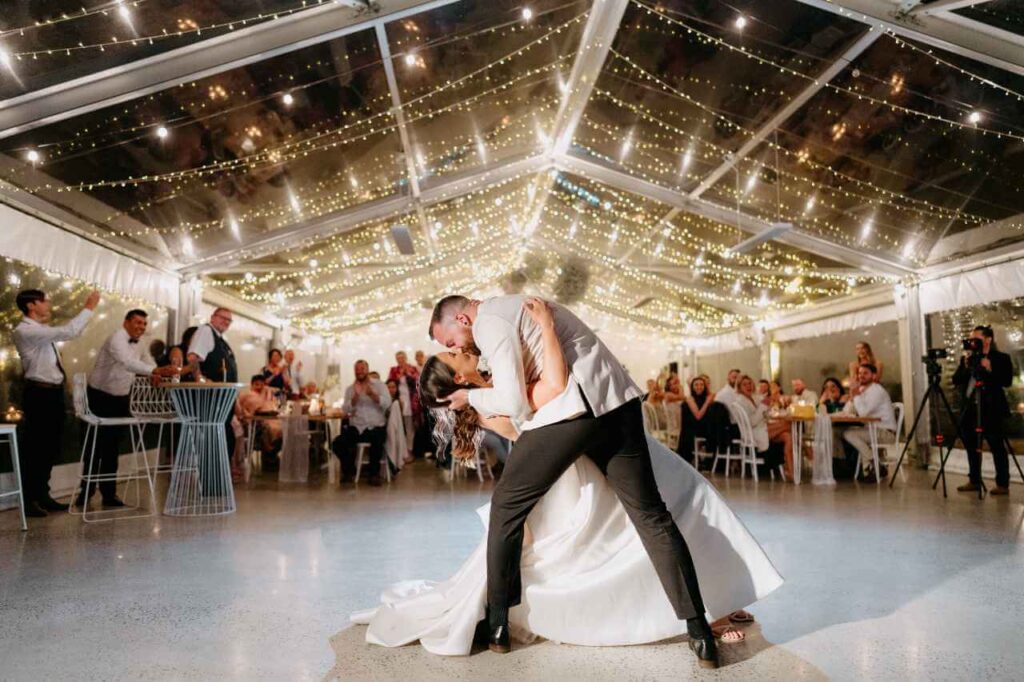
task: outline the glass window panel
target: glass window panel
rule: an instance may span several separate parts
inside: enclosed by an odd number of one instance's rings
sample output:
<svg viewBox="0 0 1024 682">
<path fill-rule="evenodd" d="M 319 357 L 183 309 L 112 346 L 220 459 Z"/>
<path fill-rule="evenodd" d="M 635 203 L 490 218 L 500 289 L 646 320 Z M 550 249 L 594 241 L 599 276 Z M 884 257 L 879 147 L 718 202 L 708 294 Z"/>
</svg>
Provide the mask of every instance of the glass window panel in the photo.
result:
<svg viewBox="0 0 1024 682">
<path fill-rule="evenodd" d="M 952 385 L 952 378 L 962 353 L 962 340 L 968 337 L 976 326 L 983 325 L 992 327 L 998 349 L 1010 355 L 1014 366 L 1013 384 L 1006 391 L 1012 414 L 1005 423 L 1006 432 L 1016 452 L 1024 452 L 1024 298 L 1017 298 L 935 313 L 928 315 L 926 326 L 928 346 L 932 348 L 944 348 L 947 352 L 947 359 L 940 361 L 943 370 L 941 387 L 949 400 L 956 415 L 960 414 L 964 406 L 958 389 Z M 941 427 L 933 424 L 933 436 L 942 431 L 948 438 L 955 432 L 944 410 L 940 414 Z M 985 443 L 986 452 L 989 446 Z"/>
<path fill-rule="evenodd" d="M 40 128 L 1 142 L 2 178 L 76 214 L 100 231 L 186 262 L 212 249 L 223 249 L 305 221 L 322 218 L 359 203 L 402 192 L 404 170 L 384 73 L 373 31 L 364 31 Z M 30 163 L 29 150 L 39 153 L 38 163 Z"/>
<path fill-rule="evenodd" d="M 988 0 L 971 6 L 953 10 L 957 14 L 975 21 L 1019 35 L 1024 35 L 1024 5 L 1018 0 Z"/>
<path fill-rule="evenodd" d="M 687 192 L 748 139 L 741 129 L 753 131 L 805 87 L 807 81 L 780 70 L 780 66 L 813 77 L 825 69 L 864 29 L 863 25 L 790 0 L 771 3 L 770 13 L 763 3 L 710 3 L 694 0 L 659 2 L 655 12 L 642 4 L 630 4 L 575 139 L 576 150 L 620 165 L 641 176 Z M 740 16 L 747 24 L 740 30 L 735 25 Z"/>
<path fill-rule="evenodd" d="M 92 286 L 85 282 L 68 278 L 58 273 L 51 273 L 16 259 L 0 259 L 0 421 L 5 421 L 11 409 L 22 409 L 22 368 L 13 340 L 13 330 L 23 317 L 14 300 L 19 291 L 32 288 L 44 290 L 53 302 L 53 323 L 62 325 L 79 313 Z M 63 450 L 57 463 L 79 461 L 81 443 L 77 421 L 73 415 L 70 375 L 91 372 L 99 349 L 111 334 L 121 327 L 126 312 L 134 307 L 147 310 L 149 323 L 146 333 L 140 341 L 140 347 L 147 349 L 152 341 L 166 339 L 168 327 L 168 310 L 156 304 L 103 291 L 101 301 L 92 319 L 78 338 L 65 342 L 61 349 L 62 360 L 69 377 L 66 399 L 67 412 L 64 427 Z M 5 465 L 8 457 L 4 446 L 0 446 L 0 459 Z M 21 450 L 22 463 L 28 453 Z"/>
<path fill-rule="evenodd" d="M 22 2 L 4 2 L 3 26 L 0 30 L 0 46 L 8 56 L 9 67 L 0 70 L 0 99 L 5 99 L 222 35 L 322 4 L 330 0 L 216 0 L 204 2 L 189 0 L 95 0 L 87 3 L 76 0 L 33 0 Z"/>
<path fill-rule="evenodd" d="M 504 0 L 486 3 L 454 3 L 388 25 L 388 33 L 400 95 L 414 148 L 411 152 L 421 186 L 428 187 L 453 173 L 536 154 L 547 150 L 564 85 L 571 69 L 590 3 L 581 1 L 545 0 L 530 3 L 531 19 L 523 20 L 524 5 L 518 0 Z"/>
</svg>

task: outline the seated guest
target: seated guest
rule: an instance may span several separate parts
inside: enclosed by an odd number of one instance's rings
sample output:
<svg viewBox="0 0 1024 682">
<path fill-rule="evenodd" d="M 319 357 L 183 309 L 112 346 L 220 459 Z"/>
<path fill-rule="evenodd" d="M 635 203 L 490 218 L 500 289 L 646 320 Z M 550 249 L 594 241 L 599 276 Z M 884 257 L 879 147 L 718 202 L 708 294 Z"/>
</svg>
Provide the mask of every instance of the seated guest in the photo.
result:
<svg viewBox="0 0 1024 682">
<path fill-rule="evenodd" d="M 762 379 L 757 382 L 757 387 L 754 394 L 755 400 L 768 406 L 768 399 L 770 392 L 770 383 L 767 379 Z"/>
<path fill-rule="evenodd" d="M 375 371 L 372 371 L 368 373 L 369 378 L 376 381 L 380 381 L 381 380 L 381 376 L 379 372 Z"/>
<path fill-rule="evenodd" d="M 789 422 L 776 419 L 768 422 L 769 441 L 773 444 L 778 444 L 782 446 L 784 454 L 784 474 L 787 480 L 794 481 L 792 433 Z M 780 382 L 772 380 L 768 386 L 768 394 L 764 397 L 763 401 L 769 412 L 774 411 L 780 412 L 785 410 L 787 404 L 786 397 L 783 395 Z"/>
<path fill-rule="evenodd" d="M 263 373 L 251 376 L 250 387 L 240 392 L 236 404 L 236 416 L 242 424 L 248 427 L 258 412 L 276 412 L 278 407 L 271 390 L 266 385 Z M 259 446 L 263 470 L 270 472 L 277 471 L 279 464 L 278 455 L 282 445 L 282 427 L 279 419 L 259 420 L 255 423 L 256 432 L 254 442 Z"/>
<path fill-rule="evenodd" d="M 896 418 L 892 402 L 887 392 L 877 381 L 877 368 L 866 362 L 858 368 L 856 387 L 851 389 L 850 398 L 843 411 L 857 416 L 878 418 L 876 425 L 877 439 L 879 443 L 895 443 Z M 876 474 L 873 470 L 873 455 L 870 444 L 869 430 L 866 426 L 847 428 L 843 435 L 843 439 L 848 446 L 848 463 L 854 466 L 858 453 L 866 482 L 876 482 Z M 888 474 L 887 468 L 880 459 L 881 472 L 877 474 L 884 480 Z"/>
<path fill-rule="evenodd" d="M 160 339 L 154 339 L 149 345 L 148 351 L 150 356 L 157 365 L 162 367 L 167 365 L 166 359 L 167 349 L 166 343 Z"/>
<path fill-rule="evenodd" d="M 656 405 L 663 403 L 664 395 L 656 379 L 647 379 L 647 394 L 645 400 Z"/>
<path fill-rule="evenodd" d="M 288 390 L 288 386 L 286 374 L 286 366 L 283 361 L 283 354 L 278 348 L 272 348 L 268 354 L 268 360 L 262 371 L 266 386 L 272 389 L 276 392 L 287 394 Z"/>
<path fill-rule="evenodd" d="M 806 384 L 803 379 L 792 379 L 791 383 L 793 390 L 793 394 L 789 396 L 787 402 L 790 404 L 804 404 L 811 405 L 816 407 L 818 403 L 818 397 L 816 393 L 807 388 Z"/>
<path fill-rule="evenodd" d="M 386 386 L 377 379 L 371 379 L 367 361 L 359 360 L 354 365 L 355 382 L 346 389 L 342 414 L 348 418 L 347 424 L 332 444 L 332 451 L 340 458 L 343 474 L 342 482 L 351 482 L 355 480 L 357 444 L 369 443 L 370 473 L 370 485 L 381 486 L 380 470 L 386 434 L 386 411 L 392 402 Z"/>
<path fill-rule="evenodd" d="M 825 379 L 821 391 L 821 396 L 818 405 L 818 412 L 822 414 L 832 414 L 842 411 L 845 405 L 841 383 L 837 378 L 830 377 Z"/>
<path fill-rule="evenodd" d="M 770 409 L 783 410 L 788 404 L 787 398 L 783 393 L 780 381 L 773 380 L 769 382 L 768 393 L 766 399 L 766 403 Z"/>
<path fill-rule="evenodd" d="M 130 392 L 136 376 L 141 375 L 150 377 L 157 383 L 160 377 L 177 374 L 179 369 L 169 366 L 159 368 L 152 359 L 142 357 L 138 344 L 148 325 L 147 312 L 134 308 L 126 314 L 122 326 L 108 338 L 98 352 L 95 365 L 88 378 L 87 394 L 90 410 L 99 417 L 130 417 Z M 124 427 L 102 427 L 97 433 L 91 469 L 86 473 L 113 477 L 118 471 L 119 444 L 124 432 Z M 124 503 L 116 495 L 116 481 L 109 480 L 98 483 L 104 507 L 123 507 Z M 75 507 L 84 507 L 96 490 L 96 484 L 88 484 L 83 480 L 75 503 Z"/>
<path fill-rule="evenodd" d="M 882 362 L 876 358 L 869 343 L 865 342 L 858 342 L 855 346 L 855 351 L 856 359 L 848 364 L 848 376 L 849 386 L 851 390 L 857 386 L 858 380 L 859 367 L 863 364 L 870 364 L 876 368 L 876 382 L 881 382 L 883 367 Z"/>
<path fill-rule="evenodd" d="M 727 405 L 731 403 L 735 397 L 737 392 L 737 384 L 741 375 L 741 370 L 737 369 L 732 369 L 728 372 L 727 379 L 727 384 L 717 392 L 715 394 L 715 401 Z"/>
<path fill-rule="evenodd" d="M 677 452 L 688 461 L 692 461 L 693 455 L 695 438 L 699 437 L 706 438 L 708 434 L 707 422 L 704 418 L 715 399 L 714 393 L 709 393 L 706 379 L 702 376 L 697 376 L 690 380 L 690 395 L 686 397 L 681 407 L 682 411 L 682 425 Z"/>
<path fill-rule="evenodd" d="M 390 379 L 386 384 L 391 403 L 387 410 L 386 434 L 385 441 L 385 452 L 389 464 L 393 473 L 399 471 L 404 464 L 411 460 L 406 434 L 405 422 L 400 398 L 399 383 Z"/>
<path fill-rule="evenodd" d="M 766 468 L 770 470 L 776 468 L 782 459 L 779 455 L 778 448 L 771 449 L 768 427 L 767 416 L 768 407 L 762 401 L 758 401 L 754 392 L 754 382 L 751 377 L 744 375 L 739 379 L 736 399 L 732 402 L 735 407 L 744 411 L 747 415 L 751 428 L 757 454 L 764 459 Z"/>
</svg>

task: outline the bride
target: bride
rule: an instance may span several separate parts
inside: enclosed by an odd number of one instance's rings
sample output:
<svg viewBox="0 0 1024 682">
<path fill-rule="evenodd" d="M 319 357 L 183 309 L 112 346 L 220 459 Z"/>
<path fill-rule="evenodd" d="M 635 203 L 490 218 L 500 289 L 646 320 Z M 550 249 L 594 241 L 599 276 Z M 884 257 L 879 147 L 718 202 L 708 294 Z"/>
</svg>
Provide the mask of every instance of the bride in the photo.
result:
<svg viewBox="0 0 1024 682">
<path fill-rule="evenodd" d="M 582 456 L 567 470 L 530 513 L 521 561 L 523 603 L 510 609 L 509 621 L 513 636 L 523 642 L 539 636 L 556 642 L 595 646 L 626 645 L 653 642 L 686 633 L 686 622 L 677 618 L 635 530 L 607 480 L 590 460 Z M 753 617 L 741 610 L 781 586 L 782 579 L 760 546 L 710 483 L 688 463 L 649 435 L 647 439 L 658 490 L 691 550 L 708 616 L 716 635 L 726 642 L 742 640 L 742 633 L 727 627 L 729 621 L 748 622 Z M 485 537 L 455 574 L 443 582 L 412 580 L 393 585 L 382 594 L 380 606 L 353 614 L 353 622 L 368 625 L 367 642 L 395 648 L 418 640 L 428 651 L 441 655 L 467 655 L 471 651 L 478 622 L 485 617 L 486 587 L 486 541 Z M 442 448 L 451 440 L 454 457 L 472 458 L 484 435 L 482 427 L 514 440 L 517 435 L 515 424 L 506 417 L 483 418 L 470 407 L 454 413 L 446 408 L 446 397 L 458 389 L 489 386 L 472 354 L 444 352 L 430 358 L 423 367 L 420 380 L 421 400 L 439 416 L 435 436 Z M 567 370 L 548 305 L 540 299 L 526 299 L 524 309 L 542 329 L 544 346 L 541 379 L 526 388 L 532 409 L 539 411 L 578 386 Z M 486 527 L 489 516 L 489 504 L 476 511 Z"/>
</svg>

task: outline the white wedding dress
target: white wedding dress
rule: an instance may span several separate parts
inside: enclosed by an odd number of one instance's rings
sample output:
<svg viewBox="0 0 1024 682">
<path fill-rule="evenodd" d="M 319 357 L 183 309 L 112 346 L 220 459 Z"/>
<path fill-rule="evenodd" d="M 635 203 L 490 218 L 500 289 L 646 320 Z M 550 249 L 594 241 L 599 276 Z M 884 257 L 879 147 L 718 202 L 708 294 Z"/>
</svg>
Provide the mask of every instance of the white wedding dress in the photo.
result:
<svg viewBox="0 0 1024 682">
<path fill-rule="evenodd" d="M 581 457 L 556 483 L 527 517 L 534 542 L 524 547 L 522 558 L 522 603 L 509 612 L 512 635 L 521 642 L 537 636 L 558 642 L 595 646 L 642 644 L 685 634 L 685 622 L 677 619 L 630 519 L 602 473 L 587 457 Z M 784 582 L 765 553 L 710 482 L 683 459 L 656 440 L 647 437 L 658 488 L 692 553 L 709 621 L 752 604 L 780 586 Z M 455 574 L 444 582 L 404 581 L 385 590 L 379 607 L 353 614 L 353 622 L 368 625 L 367 642 L 395 648 L 418 640 L 430 652 L 441 655 L 469 655 L 477 622 L 484 617 L 486 588 L 486 537 Z M 489 504 L 476 510 L 486 526 L 489 516 Z"/>
</svg>

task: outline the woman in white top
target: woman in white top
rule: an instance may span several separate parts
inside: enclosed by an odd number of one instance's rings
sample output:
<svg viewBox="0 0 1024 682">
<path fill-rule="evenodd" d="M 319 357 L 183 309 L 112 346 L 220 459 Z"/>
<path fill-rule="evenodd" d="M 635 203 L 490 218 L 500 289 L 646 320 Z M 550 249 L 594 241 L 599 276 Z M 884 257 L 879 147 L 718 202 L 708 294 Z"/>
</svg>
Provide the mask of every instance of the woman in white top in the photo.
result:
<svg viewBox="0 0 1024 682">
<path fill-rule="evenodd" d="M 523 641 L 539 636 L 562 643 L 596 646 L 625 645 L 656 641 L 686 633 L 686 623 L 676 617 L 638 535 L 606 478 L 588 458 L 580 457 L 561 477 L 528 516 L 528 531 L 522 554 L 522 603 L 509 611 L 512 634 Z M 740 640 L 742 632 L 723 633 L 730 617 L 739 622 L 752 618 L 740 609 L 772 592 L 783 582 L 765 553 L 710 483 L 675 453 L 648 436 L 647 440 L 658 490 L 692 550 L 709 619 L 716 618 L 723 641 Z M 486 537 L 453 577 L 441 582 L 405 581 L 385 590 L 379 607 L 352 615 L 355 622 L 368 624 L 367 642 L 386 646 L 401 646 L 418 640 L 430 652 L 443 655 L 470 654 L 477 624 L 484 617 L 486 585 Z M 477 357 L 462 353 L 441 353 L 426 362 L 421 377 L 421 393 L 426 407 L 436 408 L 457 388 L 487 386 L 477 368 Z M 535 411 L 578 386 L 568 373 L 553 327 L 544 323 L 544 310 L 526 307 L 544 331 L 544 365 L 540 381 L 527 386 L 527 396 Z M 454 456 L 471 456 L 483 436 L 479 424 L 515 439 L 518 433 L 507 417 L 479 418 L 470 409 L 457 411 L 437 410 L 443 438 L 451 436 Z M 486 505 L 477 512 L 486 525 L 490 513 Z M 535 299 L 531 305 L 547 307 Z"/>
</svg>

